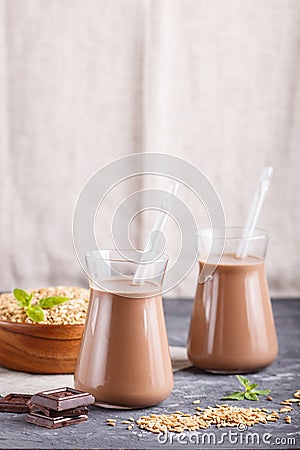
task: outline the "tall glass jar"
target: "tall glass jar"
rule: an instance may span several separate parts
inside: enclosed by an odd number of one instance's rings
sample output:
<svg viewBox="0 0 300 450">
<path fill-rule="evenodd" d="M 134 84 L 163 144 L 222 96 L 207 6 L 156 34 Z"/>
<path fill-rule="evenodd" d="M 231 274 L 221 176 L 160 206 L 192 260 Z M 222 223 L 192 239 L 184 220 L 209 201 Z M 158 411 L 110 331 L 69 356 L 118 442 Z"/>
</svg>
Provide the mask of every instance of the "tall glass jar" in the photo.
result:
<svg viewBox="0 0 300 450">
<path fill-rule="evenodd" d="M 98 405 L 106 407 L 142 408 L 158 404 L 169 395 L 173 387 L 173 376 L 162 302 L 161 288 L 168 258 L 164 255 L 149 262 L 142 260 L 138 261 L 136 252 L 121 250 L 122 256 L 117 251 L 103 250 L 86 254 L 86 263 L 90 281 L 90 300 L 84 333 L 75 373 L 75 387 L 93 394 Z M 141 264 L 148 265 L 146 268 L 147 278 L 137 282 L 134 278 L 138 265 L 141 269 Z"/>
<path fill-rule="evenodd" d="M 276 359 L 278 350 L 277 338 L 265 272 L 265 266 L 264 261 L 268 243 L 268 233 L 264 230 L 256 229 L 251 237 L 242 240 L 243 229 L 238 227 L 229 227 L 224 230 L 215 230 L 214 239 L 225 239 L 225 245 L 223 255 L 211 255 L 207 265 L 206 260 L 212 244 L 212 228 L 201 231 L 198 237 L 200 258 L 199 264 L 201 273 L 202 269 L 209 275 L 205 281 L 198 283 L 193 308 L 188 341 L 188 355 L 194 365 L 204 370 L 220 373 L 245 373 L 259 370 L 269 365 Z M 236 257 L 241 245 L 248 251 L 245 257 Z"/>
</svg>

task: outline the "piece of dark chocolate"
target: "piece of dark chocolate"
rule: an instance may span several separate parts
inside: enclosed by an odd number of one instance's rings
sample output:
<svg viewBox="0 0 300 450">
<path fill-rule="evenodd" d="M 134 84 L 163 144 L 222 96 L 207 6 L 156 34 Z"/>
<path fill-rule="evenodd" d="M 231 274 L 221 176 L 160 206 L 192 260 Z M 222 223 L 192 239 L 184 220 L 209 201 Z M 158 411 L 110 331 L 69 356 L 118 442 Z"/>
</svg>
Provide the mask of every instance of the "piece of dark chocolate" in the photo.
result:
<svg viewBox="0 0 300 450">
<path fill-rule="evenodd" d="M 77 424 L 86 421 L 89 417 L 86 415 L 81 415 L 74 417 L 61 417 L 63 416 L 53 418 L 42 415 L 37 414 L 33 413 L 25 416 L 25 421 L 26 421 L 35 425 L 47 428 L 55 429 L 61 427 Z"/>
<path fill-rule="evenodd" d="M 31 402 L 36 405 L 42 406 L 56 411 L 60 411 L 89 405 L 94 403 L 95 399 L 91 394 L 73 389 L 74 388 L 65 387 L 63 388 L 55 389 L 41 392 L 36 394 L 31 397 Z"/>
<path fill-rule="evenodd" d="M 49 417 L 55 418 L 56 417 L 71 417 L 83 415 L 88 415 L 88 408 L 86 407 L 81 407 L 70 409 L 59 411 L 52 410 L 47 408 L 43 406 L 35 405 L 30 401 L 26 404 L 28 404 L 30 413 L 35 413 Z"/>
<path fill-rule="evenodd" d="M 30 400 L 32 396 L 27 394 L 19 394 L 11 393 L 0 399 L 0 412 L 21 413 L 28 413 L 29 411 L 29 407 L 27 404 L 28 400 Z"/>
</svg>

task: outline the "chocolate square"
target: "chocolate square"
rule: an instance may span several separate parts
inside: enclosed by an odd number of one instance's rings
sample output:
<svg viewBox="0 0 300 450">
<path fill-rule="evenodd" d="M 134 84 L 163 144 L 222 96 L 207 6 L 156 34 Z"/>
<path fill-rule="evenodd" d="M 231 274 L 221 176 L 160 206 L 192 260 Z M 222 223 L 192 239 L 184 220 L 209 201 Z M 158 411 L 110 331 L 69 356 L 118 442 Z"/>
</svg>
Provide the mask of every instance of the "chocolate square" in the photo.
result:
<svg viewBox="0 0 300 450">
<path fill-rule="evenodd" d="M 27 404 L 28 400 L 30 400 L 32 396 L 27 394 L 19 394 L 11 393 L 0 399 L 0 412 L 21 413 L 28 413 L 29 411 L 29 407 Z"/>
<path fill-rule="evenodd" d="M 26 416 L 24 420 L 28 422 L 38 426 L 54 429 L 66 426 L 77 424 L 86 421 L 89 417 L 86 415 L 81 415 L 74 417 L 53 417 L 53 418 L 38 414 L 33 413 Z"/>
<path fill-rule="evenodd" d="M 29 409 L 30 414 L 34 413 L 48 417 L 56 418 L 57 417 L 71 417 L 83 415 L 88 415 L 88 408 L 86 407 L 81 407 L 59 411 L 52 410 L 43 406 L 33 404 L 30 400 L 28 403 Z"/>
<path fill-rule="evenodd" d="M 36 394 L 31 397 L 31 402 L 36 405 L 45 407 L 52 410 L 59 411 L 81 407 L 91 405 L 95 400 L 91 394 L 73 389 L 74 388 L 65 387 L 63 388 L 55 389 L 41 392 Z"/>
</svg>

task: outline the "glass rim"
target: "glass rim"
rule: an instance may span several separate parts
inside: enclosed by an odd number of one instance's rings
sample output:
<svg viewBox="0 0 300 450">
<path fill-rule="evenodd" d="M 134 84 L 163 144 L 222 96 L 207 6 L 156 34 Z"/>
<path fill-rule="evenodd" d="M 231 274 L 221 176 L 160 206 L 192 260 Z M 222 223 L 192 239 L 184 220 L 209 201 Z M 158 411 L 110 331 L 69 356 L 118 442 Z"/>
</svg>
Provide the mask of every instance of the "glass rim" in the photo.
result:
<svg viewBox="0 0 300 450">
<path fill-rule="evenodd" d="M 127 249 L 101 249 L 99 250 L 94 250 L 89 252 L 85 254 L 85 258 L 92 258 L 96 260 L 108 261 L 113 262 L 124 263 L 145 264 L 152 264 L 160 262 L 165 262 L 169 260 L 169 255 L 165 253 L 162 254 L 158 252 L 150 252 L 149 255 L 153 255 L 153 259 L 149 261 L 150 260 L 137 260 L 129 257 L 125 258 L 125 252 L 143 255 L 144 252 L 139 250 Z M 110 255 L 115 252 L 114 256 Z M 122 254 L 124 251 L 124 255 Z M 100 253 L 103 252 L 103 254 Z"/>
<path fill-rule="evenodd" d="M 253 231 L 255 234 L 249 237 L 242 235 L 245 227 L 241 226 L 227 226 L 223 227 L 210 227 L 204 228 L 196 232 L 196 237 L 200 238 L 212 238 L 218 240 L 243 240 L 252 241 L 267 238 L 269 238 L 269 231 L 266 229 L 258 227 L 255 227 Z M 224 233 L 220 236 L 217 235 L 215 236 L 204 234 L 211 230 L 220 231 Z M 240 230 L 240 235 L 238 236 L 228 235 L 226 231 L 236 231 Z"/>
</svg>

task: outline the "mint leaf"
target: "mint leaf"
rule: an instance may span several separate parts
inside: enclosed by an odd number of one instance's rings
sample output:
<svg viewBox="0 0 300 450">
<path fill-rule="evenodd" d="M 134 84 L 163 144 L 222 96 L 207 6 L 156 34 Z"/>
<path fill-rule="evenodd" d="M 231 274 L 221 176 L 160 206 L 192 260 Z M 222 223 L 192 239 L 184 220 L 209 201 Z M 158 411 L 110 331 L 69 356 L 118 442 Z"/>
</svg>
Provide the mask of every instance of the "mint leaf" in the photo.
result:
<svg viewBox="0 0 300 450">
<path fill-rule="evenodd" d="M 246 378 L 240 375 L 236 375 L 236 377 L 239 381 L 241 385 L 247 388 L 249 385 L 249 380 Z"/>
<path fill-rule="evenodd" d="M 247 400 L 256 401 L 259 399 L 257 395 L 255 394 L 257 393 L 250 392 L 246 392 L 245 395 L 245 397 Z"/>
<path fill-rule="evenodd" d="M 228 395 L 224 397 L 222 397 L 222 400 L 243 400 L 245 398 L 245 394 L 244 392 L 236 391 L 238 392 L 233 392 L 233 393 Z"/>
<path fill-rule="evenodd" d="M 268 390 L 253 390 L 252 393 L 254 393 L 258 395 L 267 395 L 272 391 Z"/>
<path fill-rule="evenodd" d="M 30 305 L 30 302 L 32 298 L 33 294 L 30 295 L 25 291 L 21 289 L 17 288 L 15 288 L 13 292 L 14 296 L 18 301 L 19 305 L 22 306 L 26 307 Z"/>
<path fill-rule="evenodd" d="M 237 391 L 224 397 L 222 397 L 222 400 L 242 400 L 244 399 L 248 400 L 255 401 L 259 400 L 259 395 L 267 395 L 272 391 L 268 390 L 257 390 L 256 388 L 259 384 L 255 383 L 250 384 L 250 381 L 246 378 L 241 375 L 236 375 L 236 377 L 240 383 L 244 386 L 245 390 L 243 392 L 241 391 Z"/>
<path fill-rule="evenodd" d="M 18 303 L 18 305 L 24 307 L 26 311 L 27 316 L 31 318 L 34 322 L 40 322 L 44 320 L 44 313 L 42 308 L 50 308 L 54 306 L 59 305 L 71 299 L 70 298 L 55 296 L 44 298 L 39 301 L 37 305 L 32 306 L 31 301 L 33 297 L 33 293 L 30 294 L 24 290 L 17 288 L 12 291 Z"/>
<path fill-rule="evenodd" d="M 44 313 L 41 307 L 37 305 L 29 307 L 28 307 L 26 311 L 28 317 L 30 317 L 33 321 L 38 322 L 40 322 L 44 320 Z"/>
<path fill-rule="evenodd" d="M 70 298 L 55 296 L 51 297 L 44 298 L 40 300 L 38 305 L 42 308 L 50 308 L 54 306 L 59 305 L 69 300 L 70 300 Z"/>
</svg>

